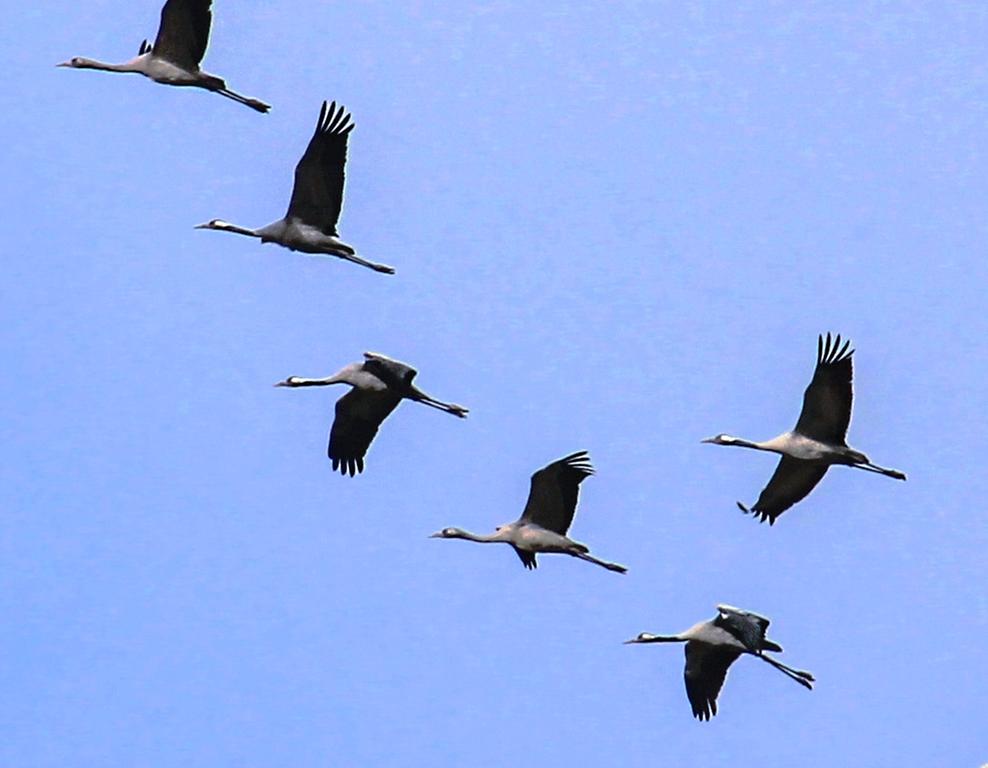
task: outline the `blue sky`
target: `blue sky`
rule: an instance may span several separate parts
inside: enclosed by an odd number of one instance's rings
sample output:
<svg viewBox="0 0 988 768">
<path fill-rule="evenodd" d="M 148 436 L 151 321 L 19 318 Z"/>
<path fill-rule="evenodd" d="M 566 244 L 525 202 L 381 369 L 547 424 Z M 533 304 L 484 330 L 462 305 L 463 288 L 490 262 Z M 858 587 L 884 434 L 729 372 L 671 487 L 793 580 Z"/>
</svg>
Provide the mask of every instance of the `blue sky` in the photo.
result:
<svg viewBox="0 0 988 768">
<path fill-rule="evenodd" d="M 651 765 L 974 766 L 988 761 L 985 638 L 988 634 L 984 449 L 988 164 L 988 9 L 977 3 L 429 3 L 218 3 L 206 68 L 274 107 L 265 117 L 208 93 L 157 86 L 139 77 L 54 69 L 73 54 L 122 62 L 157 30 L 158 5 L 107 0 L 16 8 L 3 46 L 6 276 L 0 312 L 2 427 L 0 474 L 0 764 L 14 766 Z M 792 427 L 814 363 L 817 333 L 830 329 L 855 340 L 856 401 L 849 441 L 879 463 L 909 472 L 908 484 L 839 468 L 770 530 L 739 513 L 734 500 L 753 502 L 774 467 L 773 457 L 699 444 L 720 430 L 760 440 Z M 292 176 L 324 98 L 343 102 L 355 115 L 341 234 L 368 258 L 396 266 L 394 277 L 192 227 L 214 216 L 257 227 L 284 214 Z M 406 403 L 385 424 L 358 479 L 332 475 L 324 450 L 337 391 L 273 389 L 286 375 L 326 376 L 367 349 L 411 362 L 427 392 L 472 408 L 466 422 Z M 713 723 L 693 722 L 683 689 L 680 648 L 621 646 L 639 631 L 675 632 L 711 615 L 720 601 L 767 613 L 788 662 L 818 676 L 811 694 L 749 658 L 733 667 Z M 509 549 L 425 538 L 447 524 L 487 532 L 521 512 L 532 470 L 575 450 L 588 448 L 599 473 L 585 483 L 572 536 L 631 569 L 625 578 L 565 557 L 543 557 L 538 572 L 526 572 Z"/>
</svg>

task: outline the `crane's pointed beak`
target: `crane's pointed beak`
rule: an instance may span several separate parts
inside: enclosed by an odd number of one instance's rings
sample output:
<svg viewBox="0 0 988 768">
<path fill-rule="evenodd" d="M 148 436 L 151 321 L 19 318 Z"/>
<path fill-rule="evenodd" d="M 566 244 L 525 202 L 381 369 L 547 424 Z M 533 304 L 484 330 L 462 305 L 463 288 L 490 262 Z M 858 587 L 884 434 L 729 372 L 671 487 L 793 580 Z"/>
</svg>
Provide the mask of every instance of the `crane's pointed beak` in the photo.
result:
<svg viewBox="0 0 988 768">
<path fill-rule="evenodd" d="M 709 437 L 711 438 L 706 438 L 699 441 L 703 444 L 704 443 L 716 443 L 716 438 L 714 437 Z"/>
<path fill-rule="evenodd" d="M 207 222 L 205 223 L 199 224 L 194 226 L 195 229 L 212 229 L 211 222 Z"/>
<path fill-rule="evenodd" d="M 71 67 L 71 63 L 70 61 L 66 61 L 64 62 L 58 63 L 54 66 L 59 67 Z"/>
<path fill-rule="evenodd" d="M 637 637 L 625 641 L 621 644 L 637 644 L 641 642 Z"/>
<path fill-rule="evenodd" d="M 428 538 L 443 538 L 442 532 L 438 531 L 429 535 Z"/>
</svg>

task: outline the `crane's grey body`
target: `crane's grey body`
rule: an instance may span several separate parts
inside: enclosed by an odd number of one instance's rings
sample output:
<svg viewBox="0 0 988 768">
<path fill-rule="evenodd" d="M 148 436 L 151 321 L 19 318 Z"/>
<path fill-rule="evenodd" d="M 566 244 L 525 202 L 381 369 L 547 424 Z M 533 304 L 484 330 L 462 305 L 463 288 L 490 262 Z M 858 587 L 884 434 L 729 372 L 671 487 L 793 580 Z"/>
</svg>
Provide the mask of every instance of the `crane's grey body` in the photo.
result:
<svg viewBox="0 0 988 768">
<path fill-rule="evenodd" d="M 342 104 L 337 111 L 335 101 L 330 106 L 324 100 L 315 131 L 295 170 L 294 185 L 288 211 L 282 219 L 255 230 L 217 219 L 201 224 L 195 228 L 230 232 L 260 239 L 262 243 L 276 243 L 291 250 L 316 255 L 331 255 L 386 274 L 394 274 L 394 267 L 375 263 L 357 256 L 354 248 L 340 239 L 337 227 L 343 203 L 348 136 L 355 126 Z"/>
<path fill-rule="evenodd" d="M 530 493 L 525 509 L 518 520 L 499 526 L 491 535 L 479 535 L 454 527 L 445 528 L 431 535 L 432 538 L 462 539 L 479 543 L 505 543 L 511 545 L 525 567 L 529 569 L 537 568 L 537 553 L 556 553 L 568 555 L 623 574 L 627 569 L 623 566 L 601 560 L 589 554 L 589 547 L 571 539 L 566 535 L 575 514 L 580 483 L 594 472 L 587 451 L 580 451 L 553 462 L 532 475 Z"/>
<path fill-rule="evenodd" d="M 828 332 L 825 342 L 822 334 L 818 340 L 817 364 L 813 379 L 805 391 L 803 407 L 795 429 L 767 441 L 755 442 L 723 434 L 702 441 L 711 444 L 745 447 L 780 454 L 782 458 L 773 476 L 751 509 L 738 501 L 739 508 L 773 524 L 780 514 L 809 494 L 832 465 L 844 465 L 902 480 L 907 478 L 901 471 L 877 466 L 863 453 L 847 446 L 846 433 L 850 422 L 852 405 L 852 351 L 848 340 L 842 347 L 840 334 L 833 340 Z"/>
<path fill-rule="evenodd" d="M 334 420 L 327 451 L 334 471 L 338 469 L 344 475 L 352 476 L 363 471 L 365 455 L 381 424 L 403 399 L 409 399 L 463 418 L 469 410 L 461 406 L 436 400 L 413 385 L 417 371 L 406 364 L 377 353 L 365 352 L 363 362 L 349 364 L 332 376 L 319 379 L 310 379 L 292 376 L 274 386 L 281 387 L 302 387 L 347 384 L 352 389 L 337 401 Z"/>
<path fill-rule="evenodd" d="M 319 228 L 308 224 L 296 217 L 287 217 L 257 230 L 257 235 L 263 243 L 276 243 L 291 250 L 311 254 L 328 254 L 340 256 L 353 256 L 355 252 L 354 248 L 334 235 L 324 233 Z"/>
<path fill-rule="evenodd" d="M 725 605 L 717 605 L 718 614 L 713 619 L 698 623 L 683 632 L 673 635 L 656 635 L 643 632 L 625 644 L 684 642 L 686 661 L 684 672 L 685 687 L 694 717 L 700 720 L 708 720 L 717 713 L 717 699 L 731 664 L 744 654 L 756 656 L 777 669 L 791 679 L 810 690 L 815 679 L 811 673 L 792 668 L 765 654 L 765 651 L 782 652 L 782 647 L 765 636 L 770 622 L 767 618 L 751 612 Z"/>
<path fill-rule="evenodd" d="M 827 463 L 859 463 L 863 454 L 848 448 L 825 443 L 795 432 L 790 431 L 782 434 L 770 440 L 760 442 L 748 447 L 755 447 L 760 450 L 772 452 L 806 461 L 817 461 Z"/>
<path fill-rule="evenodd" d="M 78 56 L 57 66 L 123 73 L 137 73 L 163 85 L 199 87 L 219 94 L 262 113 L 269 112 L 270 106 L 256 99 L 244 96 L 228 89 L 223 79 L 199 69 L 208 44 L 211 22 L 211 0 L 167 0 L 161 11 L 161 19 L 157 36 L 153 47 L 146 39 L 140 46 L 139 55 L 121 64 L 110 64 Z"/>
</svg>

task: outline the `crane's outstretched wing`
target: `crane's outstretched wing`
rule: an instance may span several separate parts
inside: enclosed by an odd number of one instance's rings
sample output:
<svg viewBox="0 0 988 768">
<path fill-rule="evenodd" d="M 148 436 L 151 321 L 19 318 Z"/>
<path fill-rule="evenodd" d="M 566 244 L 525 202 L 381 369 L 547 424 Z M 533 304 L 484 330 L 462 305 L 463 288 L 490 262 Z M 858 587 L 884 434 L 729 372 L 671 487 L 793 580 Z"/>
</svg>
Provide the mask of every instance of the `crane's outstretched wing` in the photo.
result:
<svg viewBox="0 0 988 768">
<path fill-rule="evenodd" d="M 852 404 L 852 350 L 848 339 L 842 347 L 839 333 L 832 342 L 829 331 L 824 342 L 824 336 L 819 336 L 817 365 L 811 382 L 805 391 L 803 406 L 795 431 L 808 437 L 828 443 L 843 444 L 851 418 Z"/>
<path fill-rule="evenodd" d="M 325 235 L 338 236 L 337 226 L 343 202 L 348 135 L 355 125 L 342 105 L 337 110 L 335 101 L 328 105 L 324 100 L 314 134 L 295 170 L 294 187 L 287 214 L 288 217 L 296 217 L 305 223 L 319 228 Z"/>
<path fill-rule="evenodd" d="M 723 686 L 729 666 L 742 654 L 740 650 L 728 647 L 715 647 L 705 644 L 689 641 L 685 648 L 686 661 L 684 675 L 686 691 L 694 717 L 700 720 L 708 720 L 717 713 L 717 698 Z"/>
<path fill-rule="evenodd" d="M 749 509 L 738 501 L 738 506 L 746 513 L 754 513 L 763 522 L 768 521 L 771 526 L 779 515 L 807 496 L 823 477 L 828 469 L 828 465 L 801 460 L 787 456 L 783 456 L 768 484 L 762 491 L 755 505 Z"/>
<path fill-rule="evenodd" d="M 401 398 L 390 391 L 369 391 L 354 388 L 338 400 L 335 407 L 335 417 L 330 434 L 328 453 L 334 471 L 338 469 L 343 474 L 352 476 L 363 471 L 365 455 L 381 424 L 399 404 Z"/>
<path fill-rule="evenodd" d="M 211 0 L 167 0 L 162 8 L 159 29 L 153 47 L 154 54 L 193 72 L 198 68 L 207 47 L 211 23 Z"/>
<path fill-rule="evenodd" d="M 400 391 L 411 384 L 417 374 L 417 370 L 406 364 L 378 353 L 370 352 L 365 352 L 363 368 L 378 378 L 390 388 Z"/>
<path fill-rule="evenodd" d="M 532 523 L 565 536 L 574 518 L 578 498 L 579 485 L 584 479 L 594 473 L 587 451 L 580 451 L 556 461 L 532 474 L 530 492 L 521 520 Z"/>
<path fill-rule="evenodd" d="M 747 649 L 753 653 L 760 654 L 762 650 L 782 651 L 781 647 L 765 637 L 771 620 L 752 612 L 726 605 L 717 605 L 718 615 L 714 620 L 715 625 L 724 629 L 744 644 Z"/>
</svg>

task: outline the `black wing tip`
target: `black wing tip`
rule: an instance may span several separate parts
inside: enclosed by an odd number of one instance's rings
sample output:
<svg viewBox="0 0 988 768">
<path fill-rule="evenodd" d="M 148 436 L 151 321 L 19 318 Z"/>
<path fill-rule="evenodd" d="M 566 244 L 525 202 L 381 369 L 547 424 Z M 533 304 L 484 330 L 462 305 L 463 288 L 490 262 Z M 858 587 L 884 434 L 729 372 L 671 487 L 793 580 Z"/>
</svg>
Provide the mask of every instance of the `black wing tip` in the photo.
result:
<svg viewBox="0 0 988 768">
<path fill-rule="evenodd" d="M 346 136 L 356 126 L 352 119 L 352 114 L 348 112 L 344 106 L 340 104 L 338 110 L 336 101 L 328 102 L 324 100 L 322 104 L 316 128 L 315 134 L 327 136 Z"/>
<path fill-rule="evenodd" d="M 586 476 L 595 474 L 595 470 L 591 462 L 591 459 L 587 450 L 580 450 L 557 460 L 569 467 L 579 471 Z"/>
<path fill-rule="evenodd" d="M 339 471 L 342 476 L 347 476 L 354 477 L 358 474 L 362 473 L 364 469 L 364 462 L 363 458 L 348 458 L 330 457 L 332 461 L 332 471 Z"/>
<path fill-rule="evenodd" d="M 853 355 L 855 350 L 851 346 L 851 339 L 845 339 L 842 347 L 841 344 L 842 337 L 839 333 L 834 336 L 828 331 L 825 338 L 823 334 L 818 335 L 818 348 L 817 365 L 831 365 L 842 362 L 848 359 Z"/>
<path fill-rule="evenodd" d="M 776 519 L 781 512 L 771 512 L 758 508 L 756 503 L 755 507 L 750 508 L 746 506 L 738 500 L 736 503 L 738 507 L 743 513 L 752 515 L 761 523 L 768 522 L 770 526 L 773 526 Z"/>
</svg>

